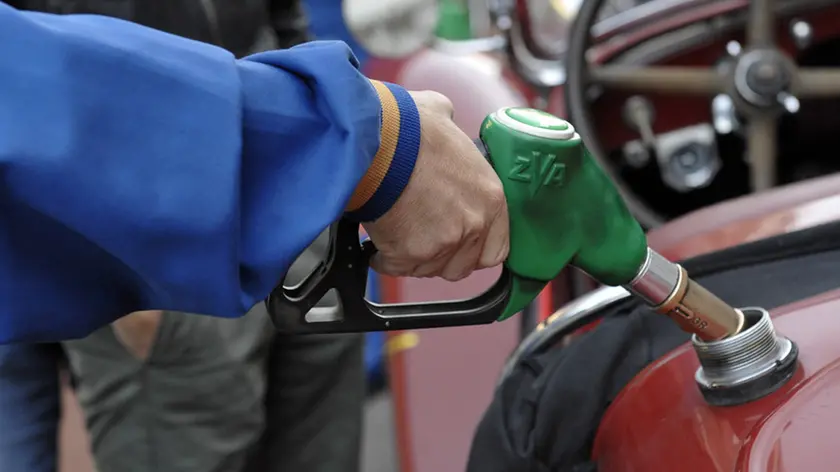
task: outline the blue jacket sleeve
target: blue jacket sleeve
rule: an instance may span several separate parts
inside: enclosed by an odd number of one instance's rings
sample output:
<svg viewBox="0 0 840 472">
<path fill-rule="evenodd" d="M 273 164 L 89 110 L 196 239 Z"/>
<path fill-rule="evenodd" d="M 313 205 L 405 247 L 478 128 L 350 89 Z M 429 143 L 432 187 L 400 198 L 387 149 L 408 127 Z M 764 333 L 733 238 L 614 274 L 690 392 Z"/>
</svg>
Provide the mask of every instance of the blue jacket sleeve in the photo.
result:
<svg viewBox="0 0 840 472">
<path fill-rule="evenodd" d="M 289 50 L 267 52 L 238 61 L 224 50 L 110 18 L 88 15 L 59 16 L 18 11 L 0 2 L 0 344 L 13 341 L 40 341 L 80 337 L 129 312 L 145 309 L 167 309 L 221 316 L 238 316 L 263 299 L 280 280 L 292 261 L 325 227 L 346 213 L 361 220 L 376 219 L 397 199 L 410 175 L 419 147 L 419 117 L 408 92 L 395 85 L 372 82 L 359 73 L 351 51 L 341 42 L 312 43 Z"/>
</svg>

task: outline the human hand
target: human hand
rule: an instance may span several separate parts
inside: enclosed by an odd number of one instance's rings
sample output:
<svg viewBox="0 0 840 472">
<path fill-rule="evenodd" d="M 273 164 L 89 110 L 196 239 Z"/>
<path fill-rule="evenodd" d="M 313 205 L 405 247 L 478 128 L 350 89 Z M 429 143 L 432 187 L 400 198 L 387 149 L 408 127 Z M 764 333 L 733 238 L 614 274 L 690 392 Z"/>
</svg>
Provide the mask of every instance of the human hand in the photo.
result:
<svg viewBox="0 0 840 472">
<path fill-rule="evenodd" d="M 507 258 L 509 247 L 509 220 L 503 187 L 495 172 L 467 135 L 462 132 L 452 120 L 454 105 L 444 96 L 433 91 L 411 92 L 420 116 L 421 144 L 414 170 L 404 191 L 391 209 L 376 221 L 363 225 L 378 250 L 370 265 L 379 272 L 395 276 L 428 277 L 439 276 L 451 281 L 463 279 L 475 270 L 499 265 Z"/>
</svg>

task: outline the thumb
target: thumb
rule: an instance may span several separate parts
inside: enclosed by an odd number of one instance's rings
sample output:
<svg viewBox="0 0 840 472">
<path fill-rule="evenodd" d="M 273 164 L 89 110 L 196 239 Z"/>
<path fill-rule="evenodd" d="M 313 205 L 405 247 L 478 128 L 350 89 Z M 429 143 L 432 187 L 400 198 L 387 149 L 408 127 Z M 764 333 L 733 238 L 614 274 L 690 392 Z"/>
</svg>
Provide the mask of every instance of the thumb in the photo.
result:
<svg viewBox="0 0 840 472">
<path fill-rule="evenodd" d="M 410 274 L 412 267 L 401 264 L 397 261 L 383 253 L 378 251 L 370 258 L 369 267 L 381 274 L 397 277 L 406 276 Z"/>
<path fill-rule="evenodd" d="M 487 268 L 494 267 L 504 262 L 507 258 L 509 254 L 509 220 L 506 203 L 502 208 L 497 217 L 492 223 L 478 264 L 478 268 Z"/>
<path fill-rule="evenodd" d="M 369 267 L 379 273 L 383 273 L 383 258 L 382 253 L 378 251 L 372 255 L 369 262 Z"/>
</svg>

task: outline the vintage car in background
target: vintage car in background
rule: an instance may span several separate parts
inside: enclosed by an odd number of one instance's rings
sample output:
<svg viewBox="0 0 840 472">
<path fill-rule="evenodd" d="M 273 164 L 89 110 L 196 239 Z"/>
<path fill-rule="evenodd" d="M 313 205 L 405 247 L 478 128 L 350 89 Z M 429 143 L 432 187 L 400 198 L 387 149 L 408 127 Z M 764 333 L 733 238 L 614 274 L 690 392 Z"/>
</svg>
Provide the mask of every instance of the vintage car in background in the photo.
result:
<svg viewBox="0 0 840 472">
<path fill-rule="evenodd" d="M 470 40 L 434 39 L 406 58 L 374 58 L 366 65 L 369 75 L 411 88 L 436 90 L 449 96 L 455 105 L 457 124 L 474 138 L 485 115 L 503 106 L 527 105 L 569 118 L 601 165 L 611 173 L 636 217 L 650 232 L 651 245 L 669 257 L 680 259 L 836 220 L 840 177 L 822 177 L 840 169 L 833 155 L 840 142 L 836 129 L 840 75 L 833 67 L 840 59 L 840 2 L 813 0 L 769 1 L 727 0 L 577 1 L 503 0 L 468 2 L 473 35 Z M 586 277 L 567 269 L 528 314 L 495 325 L 391 334 L 412 337 L 411 347 L 391 354 L 391 383 L 396 405 L 401 472 L 463 471 L 474 428 L 489 400 L 504 362 L 537 321 L 595 287 Z M 455 285 L 436 280 L 383 280 L 382 297 L 389 302 L 452 299 L 475 295 L 490 285 L 497 273 L 487 270 Z"/>
</svg>

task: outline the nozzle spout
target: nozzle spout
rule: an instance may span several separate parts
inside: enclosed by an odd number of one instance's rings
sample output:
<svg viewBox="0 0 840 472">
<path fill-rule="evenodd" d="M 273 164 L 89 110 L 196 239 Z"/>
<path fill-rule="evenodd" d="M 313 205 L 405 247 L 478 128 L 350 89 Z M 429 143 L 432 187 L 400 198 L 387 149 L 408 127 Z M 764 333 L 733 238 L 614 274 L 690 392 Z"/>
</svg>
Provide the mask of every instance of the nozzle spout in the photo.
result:
<svg viewBox="0 0 840 472">
<path fill-rule="evenodd" d="M 653 250 L 648 248 L 647 255 L 635 278 L 624 287 L 650 304 L 656 311 L 673 319 L 683 330 L 694 334 L 703 341 L 710 341 L 722 339 L 739 333 L 744 328 L 744 316 L 742 312 L 732 307 L 690 278 L 684 268 L 679 265 L 669 261 Z"/>
</svg>

